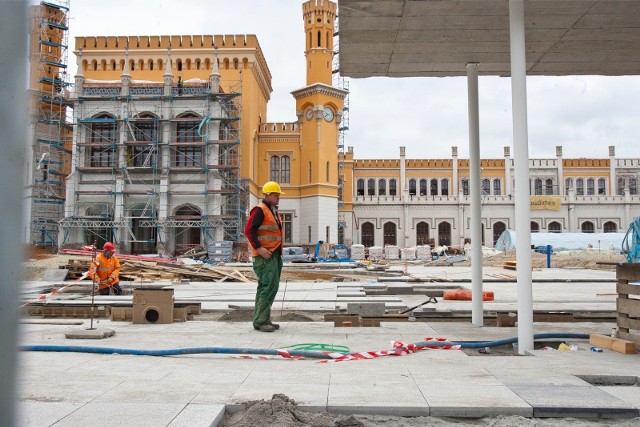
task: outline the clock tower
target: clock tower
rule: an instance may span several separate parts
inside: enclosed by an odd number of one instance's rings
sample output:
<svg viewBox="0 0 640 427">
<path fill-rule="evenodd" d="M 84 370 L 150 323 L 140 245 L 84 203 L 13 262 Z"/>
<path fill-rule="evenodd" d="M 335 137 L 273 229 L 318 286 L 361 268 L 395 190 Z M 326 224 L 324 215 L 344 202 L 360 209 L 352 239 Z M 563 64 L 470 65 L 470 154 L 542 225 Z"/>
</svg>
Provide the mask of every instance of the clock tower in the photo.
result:
<svg viewBox="0 0 640 427">
<path fill-rule="evenodd" d="M 338 211 L 338 129 L 342 116 L 344 99 L 348 92 L 332 86 L 333 38 L 337 7 L 336 3 L 326 0 L 310 0 L 303 3 L 303 14 L 305 34 L 305 49 L 307 86 L 292 92 L 296 102 L 296 108 L 300 130 L 300 223 L 300 232 L 302 243 L 314 243 L 319 240 L 337 244 Z"/>
</svg>

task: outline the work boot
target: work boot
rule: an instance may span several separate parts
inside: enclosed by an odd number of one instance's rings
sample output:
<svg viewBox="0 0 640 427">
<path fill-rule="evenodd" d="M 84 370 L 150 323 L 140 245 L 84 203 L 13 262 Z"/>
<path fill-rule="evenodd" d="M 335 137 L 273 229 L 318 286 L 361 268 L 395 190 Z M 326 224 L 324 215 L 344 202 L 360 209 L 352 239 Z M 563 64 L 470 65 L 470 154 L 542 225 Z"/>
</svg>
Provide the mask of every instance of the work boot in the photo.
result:
<svg viewBox="0 0 640 427">
<path fill-rule="evenodd" d="M 268 324 L 266 324 L 258 327 L 254 325 L 254 329 L 255 329 L 262 332 L 272 332 L 276 330 L 277 329 L 273 326 Z"/>
</svg>

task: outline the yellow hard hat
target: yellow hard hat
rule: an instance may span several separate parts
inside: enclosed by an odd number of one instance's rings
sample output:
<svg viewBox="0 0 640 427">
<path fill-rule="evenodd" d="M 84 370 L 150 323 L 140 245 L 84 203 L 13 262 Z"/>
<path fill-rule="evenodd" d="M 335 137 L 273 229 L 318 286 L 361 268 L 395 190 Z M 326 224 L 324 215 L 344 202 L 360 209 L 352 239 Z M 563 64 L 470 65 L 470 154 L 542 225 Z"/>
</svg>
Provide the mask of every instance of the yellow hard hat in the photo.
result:
<svg viewBox="0 0 640 427">
<path fill-rule="evenodd" d="M 285 194 L 281 189 L 279 184 L 277 182 L 273 181 L 268 181 L 270 182 L 265 183 L 262 188 L 262 193 L 264 194 L 277 193 L 282 194 L 280 195 Z"/>
</svg>

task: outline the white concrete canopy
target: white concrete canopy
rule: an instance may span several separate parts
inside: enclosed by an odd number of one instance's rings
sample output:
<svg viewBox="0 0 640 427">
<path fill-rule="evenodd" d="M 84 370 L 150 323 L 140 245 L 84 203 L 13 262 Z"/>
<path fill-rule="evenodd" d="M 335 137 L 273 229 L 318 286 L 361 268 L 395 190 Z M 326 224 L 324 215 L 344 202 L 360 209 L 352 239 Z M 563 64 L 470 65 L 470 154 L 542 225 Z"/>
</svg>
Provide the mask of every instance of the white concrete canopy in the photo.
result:
<svg viewBox="0 0 640 427">
<path fill-rule="evenodd" d="M 372 1 L 354 0 L 339 0 L 340 68 L 342 76 L 357 78 L 376 76 L 402 77 L 407 76 L 467 76 L 466 63 L 478 63 L 478 75 L 510 76 L 509 4 L 507 0 L 385 0 Z M 561 76 L 566 75 L 640 75 L 640 0 L 525 0 L 526 63 L 527 75 Z"/>
</svg>

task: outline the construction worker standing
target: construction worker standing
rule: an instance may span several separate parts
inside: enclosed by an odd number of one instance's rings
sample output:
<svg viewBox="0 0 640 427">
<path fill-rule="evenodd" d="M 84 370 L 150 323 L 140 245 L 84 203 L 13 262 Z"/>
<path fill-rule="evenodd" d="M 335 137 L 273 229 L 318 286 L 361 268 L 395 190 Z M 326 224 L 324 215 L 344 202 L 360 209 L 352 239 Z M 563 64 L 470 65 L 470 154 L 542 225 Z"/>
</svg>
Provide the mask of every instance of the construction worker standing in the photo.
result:
<svg viewBox="0 0 640 427">
<path fill-rule="evenodd" d="M 271 322 L 271 307 L 278 291 L 281 272 L 283 264 L 282 257 L 282 249 L 284 237 L 284 232 L 281 218 L 277 211 L 280 195 L 284 194 L 277 182 L 269 181 L 263 185 L 262 190 L 265 199 L 252 209 L 244 232 L 250 243 L 253 260 L 253 268 L 258 278 L 258 284 L 253 315 L 253 323 L 254 329 L 264 332 L 272 332 L 279 329 L 279 325 Z"/>
<path fill-rule="evenodd" d="M 92 273 L 90 277 L 95 278 L 96 275 L 98 279 L 98 289 L 100 295 L 109 295 L 112 288 L 115 295 L 122 295 L 122 290 L 119 284 L 119 280 L 120 266 L 118 258 L 114 255 L 115 251 L 115 246 L 110 242 L 106 242 L 103 247 L 103 251 L 96 256 L 92 266 Z"/>
</svg>

